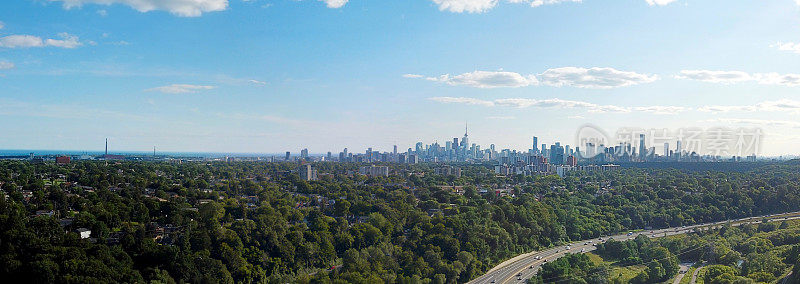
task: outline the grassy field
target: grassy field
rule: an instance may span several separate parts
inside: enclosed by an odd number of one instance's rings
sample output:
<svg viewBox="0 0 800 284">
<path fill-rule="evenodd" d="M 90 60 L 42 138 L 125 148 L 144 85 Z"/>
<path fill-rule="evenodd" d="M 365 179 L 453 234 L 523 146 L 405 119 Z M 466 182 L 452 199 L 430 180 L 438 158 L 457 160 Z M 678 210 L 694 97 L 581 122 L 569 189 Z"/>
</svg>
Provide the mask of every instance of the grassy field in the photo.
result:
<svg viewBox="0 0 800 284">
<path fill-rule="evenodd" d="M 611 268 L 609 275 L 611 279 L 618 278 L 622 283 L 626 283 L 633 278 L 646 269 L 646 266 L 642 265 L 624 266 L 625 267 L 618 266 L 613 262 L 606 261 L 598 255 L 593 253 L 586 253 L 592 262 L 598 265 L 609 265 Z"/>
</svg>

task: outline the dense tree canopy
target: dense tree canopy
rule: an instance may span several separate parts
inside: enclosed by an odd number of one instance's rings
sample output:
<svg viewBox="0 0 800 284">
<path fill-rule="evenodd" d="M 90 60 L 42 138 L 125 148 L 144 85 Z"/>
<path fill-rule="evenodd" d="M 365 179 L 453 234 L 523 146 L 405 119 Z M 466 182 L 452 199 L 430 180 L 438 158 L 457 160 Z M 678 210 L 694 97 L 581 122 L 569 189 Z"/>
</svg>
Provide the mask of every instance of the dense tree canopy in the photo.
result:
<svg viewBox="0 0 800 284">
<path fill-rule="evenodd" d="M 486 165 L 463 165 L 462 177 L 433 175 L 435 164 L 390 165 L 393 174 L 386 178 L 357 175 L 359 163 L 314 163 L 321 176 L 318 181 L 303 181 L 293 171 L 298 164 L 253 162 L 124 162 L 82 161 L 62 166 L 14 161 L 0 161 L 0 187 L 7 198 L 0 198 L 0 277 L 48 282 L 276 282 L 339 282 L 362 283 L 385 282 L 466 282 L 511 256 L 569 241 L 601 236 L 634 228 L 659 228 L 797 210 L 800 199 L 800 166 L 789 164 L 767 164 L 747 171 L 699 171 L 628 168 L 613 172 L 577 173 L 567 176 L 496 176 Z M 674 270 L 675 247 L 644 243 L 609 249 L 621 261 L 644 261 L 667 258 L 648 268 L 648 279 L 663 279 Z M 766 263 L 782 262 L 783 257 L 763 253 L 792 240 L 787 236 L 746 240 L 734 246 L 708 248 L 719 263 L 747 257 Z M 741 268 L 748 274 L 775 272 L 750 260 Z M 81 239 L 74 231 L 79 228 L 91 229 L 91 239 Z M 595 268 L 588 266 L 574 269 L 576 275 Z"/>
</svg>

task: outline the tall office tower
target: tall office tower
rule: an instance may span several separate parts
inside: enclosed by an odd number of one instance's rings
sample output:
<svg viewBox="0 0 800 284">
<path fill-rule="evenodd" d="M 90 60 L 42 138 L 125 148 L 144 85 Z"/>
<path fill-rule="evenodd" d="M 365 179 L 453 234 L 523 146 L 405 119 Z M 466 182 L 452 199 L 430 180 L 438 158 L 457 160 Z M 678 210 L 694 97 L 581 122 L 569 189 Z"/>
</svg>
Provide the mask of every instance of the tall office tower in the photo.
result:
<svg viewBox="0 0 800 284">
<path fill-rule="evenodd" d="M 682 144 L 681 140 L 677 140 L 676 143 L 676 148 L 675 152 L 678 156 L 679 155 L 682 153 Z"/>
<path fill-rule="evenodd" d="M 567 156 L 572 155 L 571 149 L 569 145 L 565 145 L 565 155 Z"/>
<path fill-rule="evenodd" d="M 309 164 L 303 164 L 305 165 L 301 165 L 298 169 L 298 172 L 301 179 L 307 181 L 312 181 L 317 180 L 317 170 L 313 169 L 313 167 Z"/>
<path fill-rule="evenodd" d="M 108 140 L 106 137 L 105 144 L 105 155 L 108 155 Z"/>
<path fill-rule="evenodd" d="M 348 149 L 346 148 L 344 148 L 343 151 L 345 157 L 349 156 L 348 155 Z"/>
<path fill-rule="evenodd" d="M 290 157 L 290 151 L 287 151 L 285 154 L 285 161 L 289 161 Z"/>
<path fill-rule="evenodd" d="M 453 149 L 458 149 L 459 145 L 459 141 L 458 138 L 453 138 L 453 143 L 452 141 Z"/>
<path fill-rule="evenodd" d="M 645 157 L 647 153 L 645 146 L 645 134 L 639 134 L 640 141 L 639 142 L 639 156 L 641 157 Z"/>
<path fill-rule="evenodd" d="M 538 137 L 534 136 L 533 139 L 533 152 L 534 154 L 538 154 L 539 153 L 538 144 Z"/>
<path fill-rule="evenodd" d="M 664 144 L 664 156 L 669 157 L 669 144 L 670 143 L 666 142 Z"/>
<path fill-rule="evenodd" d="M 463 137 L 461 142 L 462 148 L 467 148 L 469 147 L 468 130 L 466 124 L 465 125 L 465 133 Z"/>
<path fill-rule="evenodd" d="M 398 151 L 398 147 L 399 146 L 395 145 L 393 147 L 393 154 L 396 155 L 397 155 Z"/>
<path fill-rule="evenodd" d="M 301 150 L 301 158 L 305 159 L 308 158 L 308 150 L 309 149 L 305 148 Z"/>
<path fill-rule="evenodd" d="M 327 160 L 330 161 L 332 160 L 332 154 L 329 150 L 329 152 L 327 152 Z"/>
<path fill-rule="evenodd" d="M 490 144 L 490 148 L 491 152 L 495 152 L 495 144 Z"/>
</svg>

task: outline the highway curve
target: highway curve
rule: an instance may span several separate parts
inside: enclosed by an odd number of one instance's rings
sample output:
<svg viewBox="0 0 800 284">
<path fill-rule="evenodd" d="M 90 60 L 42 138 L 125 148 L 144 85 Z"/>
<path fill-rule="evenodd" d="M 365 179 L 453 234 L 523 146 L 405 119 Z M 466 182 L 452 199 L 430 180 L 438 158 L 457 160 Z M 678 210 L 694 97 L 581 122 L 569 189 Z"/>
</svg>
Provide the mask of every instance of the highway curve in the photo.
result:
<svg viewBox="0 0 800 284">
<path fill-rule="evenodd" d="M 782 214 L 752 217 L 718 222 L 646 231 L 629 232 L 605 237 L 584 240 L 558 246 L 542 251 L 523 254 L 506 261 L 495 267 L 485 274 L 469 282 L 478 284 L 491 283 L 523 283 L 537 273 L 539 268 L 543 263 L 557 259 L 563 256 L 567 253 L 582 253 L 595 250 L 595 244 L 606 241 L 612 238 L 616 240 L 621 241 L 632 239 L 640 235 L 644 235 L 651 238 L 655 238 L 689 233 L 698 230 L 702 230 L 721 226 L 726 224 L 730 224 L 736 226 L 747 223 L 760 223 L 762 219 L 766 218 L 770 221 L 775 220 L 779 220 L 796 219 L 800 218 L 800 211 Z"/>
</svg>

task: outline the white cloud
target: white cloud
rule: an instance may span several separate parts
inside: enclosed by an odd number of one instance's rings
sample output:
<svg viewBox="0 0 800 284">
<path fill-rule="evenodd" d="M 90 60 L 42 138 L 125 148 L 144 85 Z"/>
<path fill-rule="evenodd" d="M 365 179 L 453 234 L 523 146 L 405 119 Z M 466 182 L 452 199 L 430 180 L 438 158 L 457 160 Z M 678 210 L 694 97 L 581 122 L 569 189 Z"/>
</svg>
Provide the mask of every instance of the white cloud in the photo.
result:
<svg viewBox="0 0 800 284">
<path fill-rule="evenodd" d="M 696 80 L 705 82 L 729 84 L 734 83 L 742 82 L 752 80 L 752 77 L 748 73 L 740 71 L 723 71 L 701 70 L 682 70 L 679 75 L 675 78 L 682 79 Z"/>
<path fill-rule="evenodd" d="M 556 87 L 567 86 L 572 86 L 580 88 L 609 89 L 610 88 L 621 87 L 652 82 L 658 80 L 658 76 L 654 75 L 640 74 L 635 72 L 623 71 L 617 70 L 613 68 L 605 68 L 595 67 L 591 68 L 571 67 L 561 67 L 547 70 L 538 76 L 543 84 Z"/>
<path fill-rule="evenodd" d="M 196 93 L 197 91 L 214 89 L 214 86 L 199 85 L 181 84 L 173 84 L 171 85 L 158 87 L 145 90 L 146 91 L 155 91 L 170 94 Z"/>
<path fill-rule="evenodd" d="M 48 39 L 44 40 L 38 36 L 26 35 L 11 35 L 0 38 L 0 47 L 13 48 L 21 48 L 40 47 L 51 46 L 65 48 L 75 48 L 81 46 L 82 44 L 77 36 L 71 35 L 67 33 L 60 33 L 59 36 L 62 39 Z"/>
<path fill-rule="evenodd" d="M 660 6 L 664 6 L 674 2 L 678 0 L 646 0 L 647 4 L 652 6 L 655 5 Z M 796 0 L 796 1 L 800 1 L 800 0 Z"/>
<path fill-rule="evenodd" d="M 786 42 L 779 42 L 775 44 L 770 46 L 771 47 L 776 48 L 779 50 L 784 51 L 788 51 L 800 54 L 800 43 Z"/>
<path fill-rule="evenodd" d="M 767 73 L 759 73 L 753 75 L 755 81 L 756 81 L 760 84 L 774 85 L 795 86 L 800 85 L 800 74 L 789 74 Z"/>
<path fill-rule="evenodd" d="M 707 122 L 719 122 L 735 124 L 755 125 L 764 126 L 778 126 L 785 127 L 787 126 L 795 128 L 800 128 L 800 122 L 795 121 L 779 120 L 773 120 L 751 119 L 727 118 L 719 118 L 717 119 L 707 120 Z"/>
<path fill-rule="evenodd" d="M 5 61 L 0 61 L 0 70 L 4 70 L 11 69 L 15 68 L 15 64 L 11 62 Z"/>
<path fill-rule="evenodd" d="M 344 6 L 350 0 L 318 0 L 324 2 L 325 2 L 328 8 L 340 8 Z"/>
<path fill-rule="evenodd" d="M 800 112 L 800 101 L 785 99 L 780 100 L 760 102 L 754 105 L 711 105 L 698 108 L 699 111 L 716 113 L 731 112 L 745 112 L 768 111 L 777 111 Z"/>
<path fill-rule="evenodd" d="M 613 112 L 617 112 L 621 113 L 630 112 L 630 109 L 622 107 L 610 105 L 601 105 L 580 101 L 576 101 L 557 99 L 546 99 L 542 100 L 517 98 L 511 98 L 509 99 L 501 99 L 495 100 L 496 105 L 520 108 L 536 107 L 541 108 L 575 108 L 586 109 L 590 112 L 600 113 Z"/>
<path fill-rule="evenodd" d="M 97 14 L 103 17 L 106 17 L 108 14 L 106 10 L 102 9 L 98 10 L 97 9 Z"/>
<path fill-rule="evenodd" d="M 502 71 L 475 71 L 453 76 L 447 74 L 436 77 L 428 77 L 426 80 L 442 82 L 455 86 L 460 86 L 460 85 L 479 88 L 518 87 L 522 87 L 539 84 L 534 76 L 524 76 L 518 73 Z"/>
<path fill-rule="evenodd" d="M 44 46 L 42 39 L 39 37 L 28 35 L 11 35 L 0 38 L 0 47 L 13 48 L 39 47 Z"/>
<path fill-rule="evenodd" d="M 447 11 L 455 13 L 461 13 L 465 12 L 472 13 L 481 13 L 489 10 L 493 8 L 498 4 L 498 0 L 433 0 L 434 3 L 438 5 L 440 11 Z"/>
<path fill-rule="evenodd" d="M 493 106 L 495 105 L 494 102 L 490 101 L 464 97 L 433 97 L 428 99 L 438 102 L 445 103 L 456 103 L 472 105 Z"/>
<path fill-rule="evenodd" d="M 641 112 L 646 112 L 656 114 L 672 115 L 691 110 L 691 108 L 675 106 L 648 106 L 644 107 L 635 107 L 631 109 Z"/>
<path fill-rule="evenodd" d="M 556 4 L 567 2 L 574 2 L 579 3 L 583 1 L 581 0 L 533 0 L 529 2 L 532 7 L 539 7 L 537 6 Z M 509 2 L 527 2 L 527 0 L 512 0 Z"/>
<path fill-rule="evenodd" d="M 59 36 L 63 39 L 49 39 L 45 40 L 45 45 L 66 48 L 74 48 L 78 47 L 82 45 L 79 41 L 78 37 L 67 33 L 60 33 Z"/>
<path fill-rule="evenodd" d="M 530 107 L 541 108 L 578 109 L 583 109 L 592 113 L 620 113 L 641 112 L 647 112 L 657 114 L 675 114 L 675 113 L 689 110 L 689 108 L 669 106 L 626 107 L 611 105 L 602 105 L 581 101 L 564 100 L 555 98 L 551 99 L 544 99 L 510 98 L 490 100 L 483 100 L 474 98 L 462 97 L 432 97 L 428 100 L 444 103 L 453 103 L 491 107 L 532 108 Z"/>
<path fill-rule="evenodd" d="M 772 85 L 795 86 L 800 85 L 800 74 L 757 73 L 750 74 L 742 71 L 722 71 L 700 70 L 681 70 L 680 75 L 674 76 L 679 79 L 685 79 L 716 83 L 729 84 L 752 81 L 759 84 Z"/>
<path fill-rule="evenodd" d="M 490 116 L 485 118 L 495 120 L 511 120 L 516 118 L 513 116 Z"/>
<path fill-rule="evenodd" d="M 501 0 L 431 0 L 438 6 L 440 11 L 447 11 L 455 13 L 483 13 L 497 6 L 497 4 L 501 2 Z M 544 5 L 556 4 L 566 2 L 581 2 L 581 0 L 506 0 L 507 3 L 526 3 L 533 7 L 538 7 Z"/>
<path fill-rule="evenodd" d="M 599 68 L 562 67 L 547 70 L 543 73 L 538 75 L 524 75 L 516 72 L 500 71 L 476 71 L 453 76 L 446 74 L 435 77 L 426 77 L 415 74 L 407 74 L 402 77 L 409 78 L 424 78 L 430 81 L 443 82 L 455 86 L 466 86 L 479 88 L 518 87 L 545 85 L 557 87 L 570 86 L 581 88 L 588 88 L 605 89 L 652 82 L 658 80 L 658 76 L 618 70 L 611 68 Z"/>
<path fill-rule="evenodd" d="M 253 79 L 249 79 L 251 80 L 248 80 L 248 82 L 259 85 L 266 85 L 266 82 L 261 81 Z"/>
<path fill-rule="evenodd" d="M 52 2 L 63 2 L 64 8 L 69 9 L 82 6 L 86 4 L 99 4 L 104 5 L 121 4 L 126 5 L 140 12 L 147 12 L 156 10 L 167 11 L 175 15 L 185 17 L 196 17 L 208 12 L 222 11 L 227 9 L 228 5 L 228 0 L 48 0 Z"/>
</svg>

